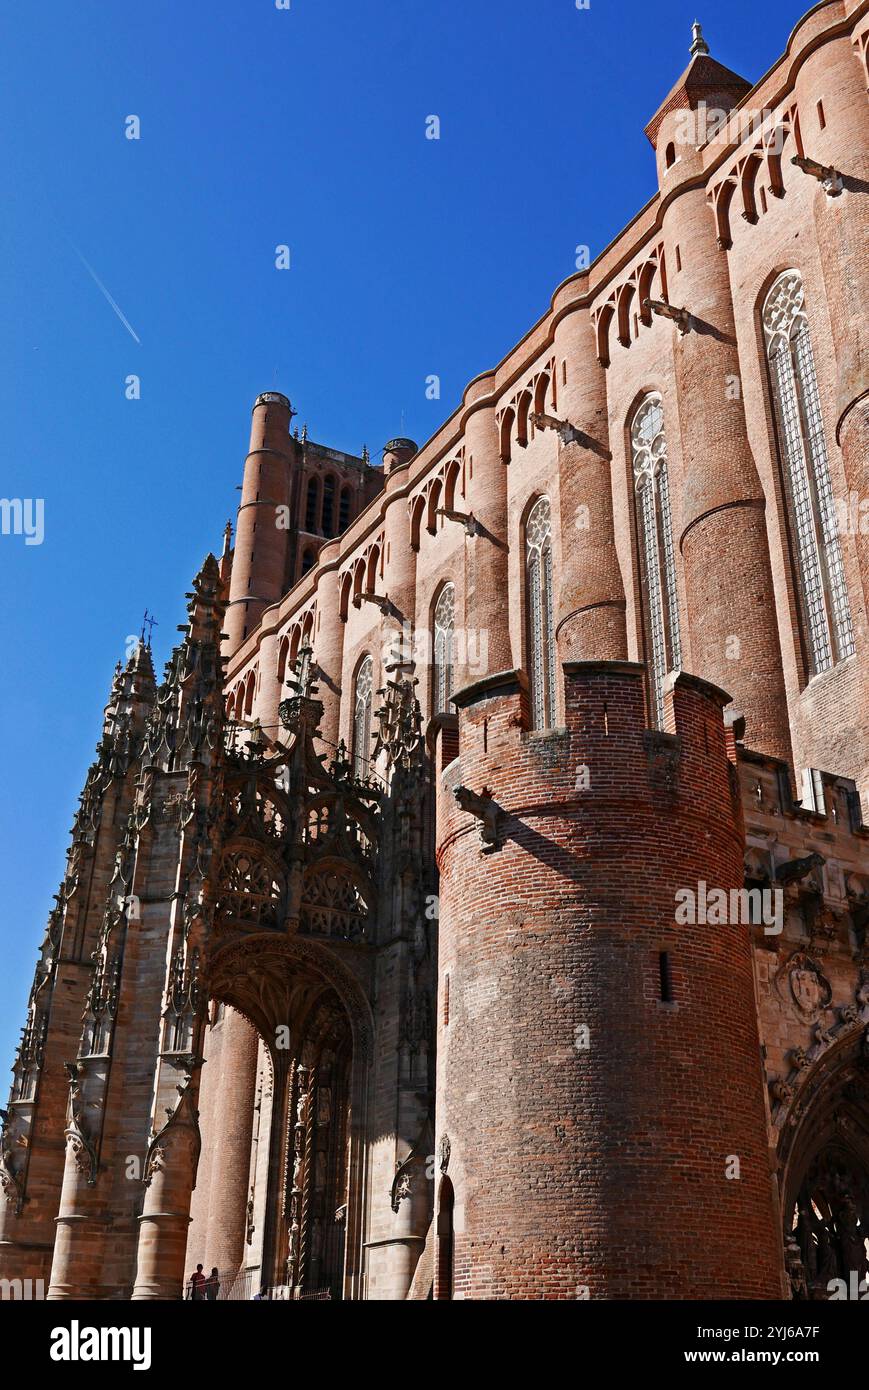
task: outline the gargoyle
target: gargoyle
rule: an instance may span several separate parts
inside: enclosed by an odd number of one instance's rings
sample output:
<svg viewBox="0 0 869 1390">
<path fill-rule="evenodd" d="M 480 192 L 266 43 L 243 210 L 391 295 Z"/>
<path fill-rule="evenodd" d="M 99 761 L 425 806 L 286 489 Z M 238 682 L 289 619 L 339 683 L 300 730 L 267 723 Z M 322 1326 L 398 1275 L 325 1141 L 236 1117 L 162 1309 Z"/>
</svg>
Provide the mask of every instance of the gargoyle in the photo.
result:
<svg viewBox="0 0 869 1390">
<path fill-rule="evenodd" d="M 484 786 L 482 793 L 478 795 L 466 787 L 460 786 L 455 789 L 454 794 L 462 809 L 475 817 L 481 822 L 480 833 L 484 853 L 490 853 L 500 848 L 497 841 L 497 835 L 501 809 L 492 799 L 490 790 Z"/>
<path fill-rule="evenodd" d="M 690 325 L 690 312 L 684 307 L 673 306 L 666 301 L 662 301 L 646 298 L 643 302 L 643 307 L 658 316 L 666 318 L 676 323 L 681 334 L 686 333 Z"/>
<path fill-rule="evenodd" d="M 822 867 L 825 862 L 824 857 L 815 851 L 807 856 L 788 861 L 775 866 L 775 882 L 781 886 L 787 886 L 801 881 L 814 869 Z"/>
<path fill-rule="evenodd" d="M 552 429 L 556 431 L 562 444 L 577 443 L 609 461 L 612 456 L 599 442 L 567 421 L 561 420 L 545 412 L 537 412 L 531 415 L 532 422 L 537 430 Z"/>
</svg>

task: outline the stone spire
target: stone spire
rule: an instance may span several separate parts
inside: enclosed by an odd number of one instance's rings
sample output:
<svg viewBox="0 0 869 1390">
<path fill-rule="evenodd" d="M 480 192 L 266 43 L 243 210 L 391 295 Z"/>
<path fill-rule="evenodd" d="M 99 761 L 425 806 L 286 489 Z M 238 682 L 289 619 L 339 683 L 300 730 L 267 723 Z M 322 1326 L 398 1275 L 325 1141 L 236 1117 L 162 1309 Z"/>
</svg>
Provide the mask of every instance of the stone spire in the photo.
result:
<svg viewBox="0 0 869 1390">
<path fill-rule="evenodd" d="M 702 55 L 707 57 L 710 53 L 710 49 L 703 36 L 702 29 L 700 22 L 695 20 L 692 27 L 692 42 L 690 50 L 690 54 L 692 58 Z"/>
<path fill-rule="evenodd" d="M 125 667 L 120 662 L 116 665 L 110 696 L 104 711 L 103 737 L 117 742 L 136 730 L 140 733 L 155 698 L 156 685 L 150 646 L 140 638 L 131 649 Z"/>
<path fill-rule="evenodd" d="M 226 607 L 218 562 L 210 553 L 193 581 L 193 589 L 188 595 L 188 622 L 179 627 L 184 639 L 173 651 L 167 664 L 146 735 L 147 757 L 153 764 L 175 770 L 203 757 L 207 748 L 213 751 L 221 742 L 223 717 L 223 667 L 220 653 L 221 623 Z"/>
<path fill-rule="evenodd" d="M 221 580 L 224 584 L 228 584 L 231 574 L 233 549 L 232 545 L 233 533 L 232 520 L 228 520 L 224 529 L 223 538 L 223 548 L 219 564 L 219 568 Z"/>
</svg>

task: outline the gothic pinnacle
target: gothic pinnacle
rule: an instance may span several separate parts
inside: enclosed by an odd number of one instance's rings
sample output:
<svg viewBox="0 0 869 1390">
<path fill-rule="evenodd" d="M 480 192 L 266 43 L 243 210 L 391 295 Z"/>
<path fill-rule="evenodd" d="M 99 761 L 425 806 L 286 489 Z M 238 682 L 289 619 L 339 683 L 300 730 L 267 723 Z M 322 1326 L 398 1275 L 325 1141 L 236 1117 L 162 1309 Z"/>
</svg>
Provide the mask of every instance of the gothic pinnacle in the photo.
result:
<svg viewBox="0 0 869 1390">
<path fill-rule="evenodd" d="M 692 27 L 692 42 L 690 50 L 691 58 L 701 55 L 709 55 L 710 49 L 703 36 L 702 29 L 700 22 L 695 20 Z"/>
</svg>

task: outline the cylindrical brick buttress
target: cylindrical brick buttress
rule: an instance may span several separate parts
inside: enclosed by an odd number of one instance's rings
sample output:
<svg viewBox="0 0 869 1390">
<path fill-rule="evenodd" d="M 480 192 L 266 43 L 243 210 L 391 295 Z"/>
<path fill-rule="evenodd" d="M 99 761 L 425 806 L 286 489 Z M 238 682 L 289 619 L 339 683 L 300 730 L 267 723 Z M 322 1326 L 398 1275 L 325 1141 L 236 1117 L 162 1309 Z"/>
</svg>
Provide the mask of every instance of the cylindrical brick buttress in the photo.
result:
<svg viewBox="0 0 869 1390">
<path fill-rule="evenodd" d="M 476 532 L 466 538 L 464 575 L 465 634 L 455 661 L 457 673 L 470 669 L 472 652 L 479 657 L 478 671 L 485 661 L 488 674 L 511 668 L 513 664 L 508 616 L 508 494 L 506 468 L 501 459 L 495 408 L 494 377 L 489 374 L 476 378 L 467 388 L 464 395 L 464 433 L 468 478 L 468 499 L 477 524 Z"/>
<path fill-rule="evenodd" d="M 556 635 L 560 659 L 621 659 L 627 656 L 624 589 L 615 543 L 605 373 L 596 355 L 593 328 L 586 305 L 573 280 L 556 294 L 553 307 L 560 314 L 553 334 L 556 363 L 557 416 L 573 429 L 559 447 L 559 484 L 561 549 Z M 577 307 L 569 308 L 571 294 L 580 299 Z"/>
<path fill-rule="evenodd" d="M 748 745 L 779 758 L 790 758 L 791 747 L 765 515 L 765 498 L 749 442 L 742 393 L 726 253 L 717 247 L 704 185 L 694 176 L 700 156 L 683 148 L 673 192 L 662 215 L 669 264 L 680 246 L 681 268 L 671 287 L 672 300 L 688 314 L 685 325 L 672 328 L 673 360 L 682 459 L 678 479 L 680 530 L 678 540 L 684 569 L 691 666 L 705 678 L 726 686 L 746 721 Z M 680 115 L 674 112 L 664 119 L 658 139 L 659 150 Z"/>
<path fill-rule="evenodd" d="M 290 471 L 296 447 L 290 434 L 291 408 L 289 400 L 278 392 L 266 392 L 257 397 L 253 410 L 249 452 L 245 464 L 230 585 L 229 603 L 224 624 L 226 635 L 225 654 L 231 655 L 256 626 L 265 608 L 279 599 L 286 589 L 286 566 L 291 504 Z"/>
<path fill-rule="evenodd" d="M 438 858 L 441 872 L 436 1140 L 442 1171 L 436 1287 L 459 1298 L 782 1298 L 781 1253 L 766 1143 L 749 925 L 676 924 L 677 891 L 693 890 L 701 917 L 704 890 L 742 888 L 744 840 L 722 723 L 726 694 L 690 675 L 671 676 L 665 709 L 668 733 L 646 730 L 642 666 L 617 662 L 567 664 L 565 731 L 523 732 L 525 695 L 519 673 L 491 678 L 459 692 L 460 757 L 444 771 L 439 789 Z"/>
</svg>

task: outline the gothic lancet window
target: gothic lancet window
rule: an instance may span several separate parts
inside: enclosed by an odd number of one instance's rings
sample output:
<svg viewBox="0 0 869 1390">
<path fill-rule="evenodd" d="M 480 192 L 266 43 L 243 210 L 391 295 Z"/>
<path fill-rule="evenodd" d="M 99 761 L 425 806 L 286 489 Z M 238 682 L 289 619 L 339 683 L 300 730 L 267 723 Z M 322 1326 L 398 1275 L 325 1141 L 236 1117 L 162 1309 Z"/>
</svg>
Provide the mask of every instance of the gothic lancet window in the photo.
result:
<svg viewBox="0 0 869 1390">
<path fill-rule="evenodd" d="M 323 487 L 322 520 L 322 533 L 328 538 L 332 537 L 334 530 L 335 492 L 335 478 L 330 476 L 325 479 Z"/>
<path fill-rule="evenodd" d="M 650 686 L 655 726 L 661 727 L 663 720 L 663 686 L 666 673 L 681 666 L 681 653 L 675 565 L 664 420 L 661 395 L 651 392 L 643 399 L 633 417 L 630 431 L 645 621 L 647 636 Z"/>
<path fill-rule="evenodd" d="M 811 339 L 805 310 L 803 282 L 798 270 L 787 270 L 775 280 L 764 303 L 762 316 L 778 440 L 782 461 L 790 529 L 796 554 L 801 613 L 811 676 L 854 654 L 855 646 L 830 474 Z"/>
<path fill-rule="evenodd" d="M 318 483 L 316 478 L 311 478 L 308 483 L 306 498 L 305 530 L 313 534 L 317 528 Z"/>
<path fill-rule="evenodd" d="M 372 715 L 373 675 L 373 661 L 370 655 L 364 658 L 358 669 L 355 684 L 353 732 L 353 771 L 356 778 L 366 778 L 369 773 Z"/>
<path fill-rule="evenodd" d="M 449 701 L 453 691 L 454 669 L 454 625 L 455 591 L 454 585 L 450 583 L 444 586 L 438 598 L 434 613 L 433 653 L 434 657 L 434 713 L 450 713 Z"/>
<path fill-rule="evenodd" d="M 528 640 L 533 728 L 540 729 L 551 727 L 554 723 L 556 707 L 552 568 L 551 511 L 548 497 L 540 497 L 531 509 L 525 525 L 525 553 L 528 621 Z"/>
</svg>

